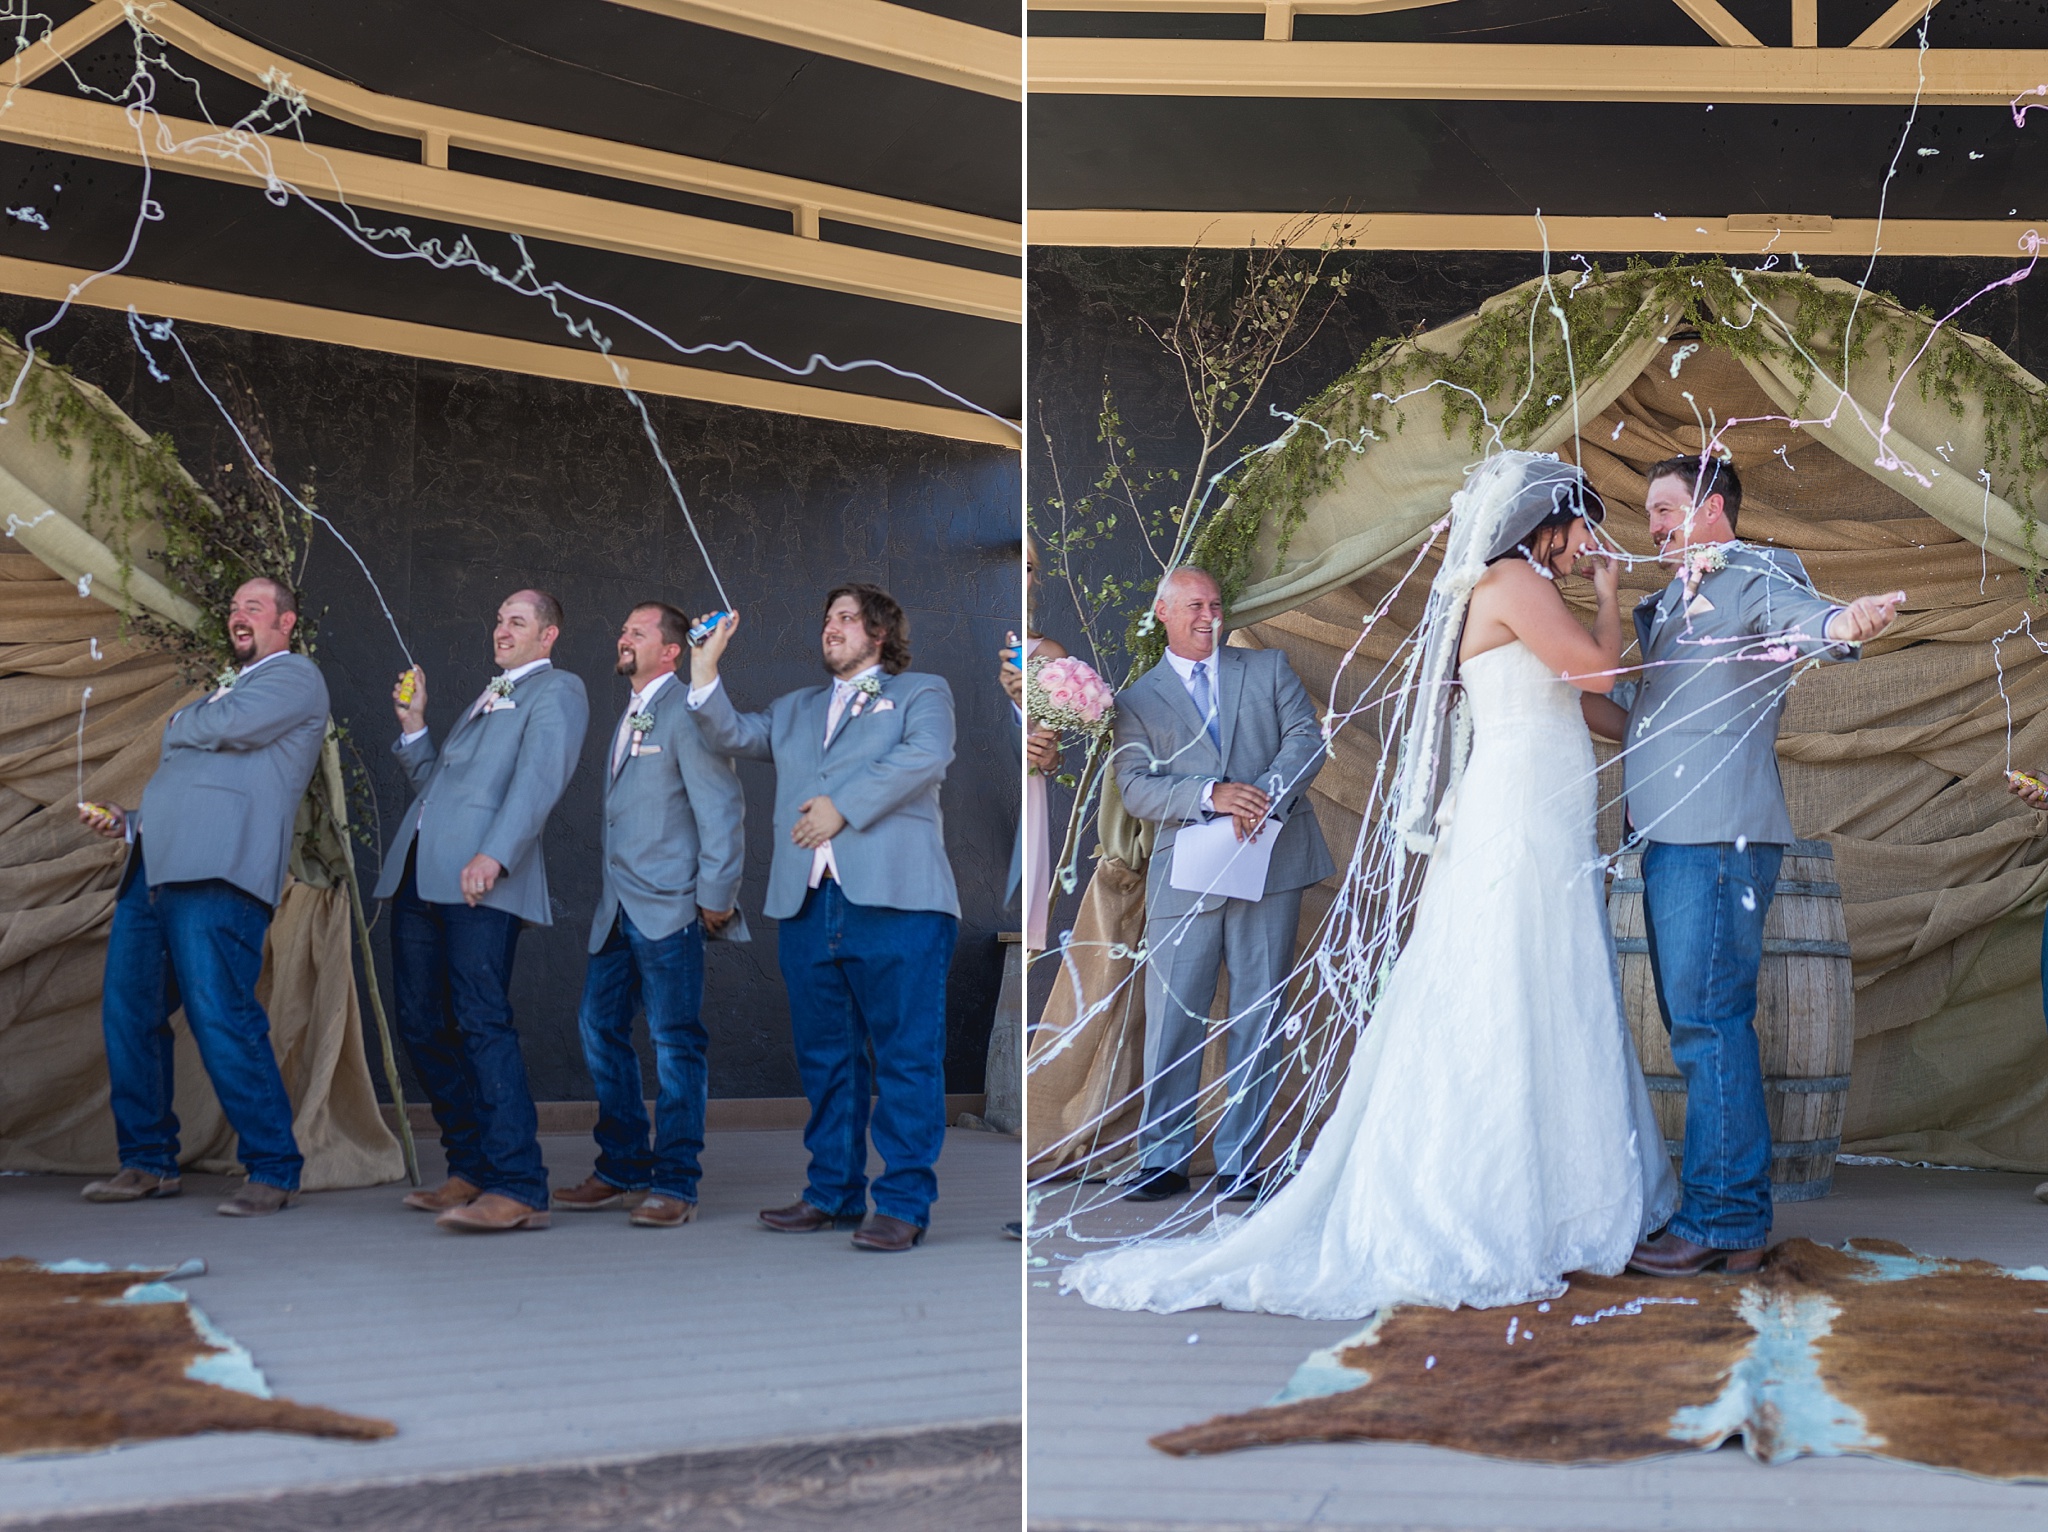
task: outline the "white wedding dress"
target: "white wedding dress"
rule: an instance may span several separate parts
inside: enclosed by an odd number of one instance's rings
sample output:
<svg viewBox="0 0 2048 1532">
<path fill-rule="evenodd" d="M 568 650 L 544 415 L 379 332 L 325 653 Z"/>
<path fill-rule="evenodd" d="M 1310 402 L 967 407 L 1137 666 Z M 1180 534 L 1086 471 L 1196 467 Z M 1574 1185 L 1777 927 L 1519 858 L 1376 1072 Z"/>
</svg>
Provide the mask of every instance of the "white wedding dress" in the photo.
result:
<svg viewBox="0 0 2048 1532">
<path fill-rule="evenodd" d="M 1464 661 L 1461 674 L 1473 721 L 1473 749 L 1440 833 L 1408 937 L 1374 1018 L 1360 1034 L 1337 1103 L 1297 1174 L 1264 1206 L 1189 1237 L 1149 1240 L 1086 1256 L 1065 1272 L 1061 1285 L 1104 1307 L 1169 1312 L 1210 1305 L 1323 1319 L 1358 1319 L 1391 1303 L 1488 1307 L 1559 1296 L 1570 1272 L 1620 1273 L 1635 1243 L 1674 1212 L 1678 1191 L 1619 1003 L 1596 847 L 1594 757 L 1576 693 L 1517 641 Z"/>
</svg>

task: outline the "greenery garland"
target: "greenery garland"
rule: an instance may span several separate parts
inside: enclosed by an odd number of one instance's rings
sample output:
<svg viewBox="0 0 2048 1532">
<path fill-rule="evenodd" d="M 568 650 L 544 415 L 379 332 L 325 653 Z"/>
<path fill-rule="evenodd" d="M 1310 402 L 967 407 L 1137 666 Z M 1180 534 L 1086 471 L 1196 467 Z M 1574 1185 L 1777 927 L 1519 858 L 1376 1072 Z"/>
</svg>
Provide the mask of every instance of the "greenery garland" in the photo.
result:
<svg viewBox="0 0 2048 1532">
<path fill-rule="evenodd" d="M 1989 345 L 1948 325 L 1937 331 L 1933 312 L 1908 310 L 1887 294 L 1828 286 L 1801 272 L 1758 272 L 1721 263 L 1632 259 L 1622 272 L 1553 277 L 1549 294 L 1527 285 L 1482 307 L 1464 343 L 1452 353 L 1429 349 L 1424 337 L 1384 339 L 1298 413 L 1313 428 L 1297 430 L 1280 449 L 1254 458 L 1227 483 L 1227 499 L 1198 538 L 1192 560 L 1216 574 L 1227 603 L 1260 578 L 1275 572 L 1313 497 L 1334 485 L 1349 455 L 1329 448 L 1323 433 L 1359 445 L 1405 428 L 1396 396 L 1437 379 L 1444 383 L 1444 428 L 1466 424 L 1475 452 L 1485 447 L 1486 411 L 1524 400 L 1500 425 L 1505 446 L 1526 447 L 1557 401 L 1656 326 L 1695 332 L 1703 345 L 1743 358 L 1771 360 L 1800 380 L 1802 405 L 1821 372 L 1866 359 L 1874 342 L 1882 347 L 1894 378 L 1926 347 L 1915 370 L 1922 400 L 1941 402 L 1959 419 L 1974 399 L 1984 414 L 1987 466 L 2023 519 L 2031 592 L 2040 573 L 2031 485 L 2048 461 L 2048 391 Z M 1791 344 L 1750 318 L 1760 300 L 1786 324 Z M 1275 551 L 1272 571 L 1254 567 L 1268 528 Z M 1535 306 L 1556 305 L 1570 344 L 1561 343 L 1560 324 Z M 1856 312 L 1845 359 L 1841 340 Z"/>
</svg>

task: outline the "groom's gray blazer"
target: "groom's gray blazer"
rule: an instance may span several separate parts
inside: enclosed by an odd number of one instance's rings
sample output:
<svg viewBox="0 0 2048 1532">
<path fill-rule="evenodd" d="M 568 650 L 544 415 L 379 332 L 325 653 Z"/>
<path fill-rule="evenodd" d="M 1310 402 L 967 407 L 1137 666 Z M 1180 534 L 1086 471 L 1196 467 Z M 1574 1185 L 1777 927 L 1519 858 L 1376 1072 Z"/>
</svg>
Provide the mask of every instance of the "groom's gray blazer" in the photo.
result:
<svg viewBox="0 0 2048 1532">
<path fill-rule="evenodd" d="M 1787 550 L 1730 542 L 1726 568 L 1704 575 L 1690 604 L 1685 601 L 1682 576 L 1636 605 L 1633 619 L 1644 671 L 1614 688 L 1614 700 L 1630 712 L 1624 766 L 1628 815 L 1634 831 L 1648 840 L 1676 845 L 1743 841 L 1787 845 L 1795 839 L 1778 770 L 1775 743 L 1795 657 L 1854 660 L 1859 648 L 1824 639 L 1825 624 L 1840 606 L 1815 594 L 1798 557 Z"/>
<path fill-rule="evenodd" d="M 222 879 L 274 907 L 280 897 L 290 857 L 297 810 L 317 764 L 328 721 L 329 697 L 319 666 L 303 655 L 285 652 L 251 667 L 226 693 L 209 696 L 176 712 L 164 729 L 159 765 L 129 823 L 135 836 L 149 823 L 144 869 L 151 885 Z"/>
<path fill-rule="evenodd" d="M 518 679 L 511 692 L 513 707 L 482 713 L 471 703 L 438 749 L 429 730 L 409 744 L 402 739 L 392 747 L 416 792 L 386 852 L 373 897 L 388 898 L 397 894 L 409 850 L 417 839 L 416 879 L 419 898 L 431 903 L 461 904 L 460 871 L 479 852 L 490 856 L 506 870 L 479 903 L 542 926 L 553 923 L 540 838 L 548 818 L 572 776 L 587 727 L 588 703 L 581 679 L 549 664 Z"/>
<path fill-rule="evenodd" d="M 849 707 L 829 743 L 823 739 L 833 687 L 808 687 L 777 698 L 764 713 L 739 713 L 731 704 L 723 678 L 695 711 L 706 745 L 722 754 L 772 762 L 777 773 L 772 858 L 765 913 L 778 920 L 796 917 L 804 904 L 813 854 L 789 839 L 802 802 L 826 795 L 849 823 L 832 839 L 834 863 L 845 897 L 855 904 L 960 915 L 956 884 L 945 850 L 939 791 L 955 751 L 954 706 L 948 682 L 935 675 L 906 672 L 880 678 L 881 693 L 855 716 Z"/>
<path fill-rule="evenodd" d="M 654 722 L 635 755 L 629 746 L 615 772 L 609 769 L 620 723 L 606 737 L 602 883 L 587 950 L 600 951 L 622 906 L 641 935 L 657 941 L 689 927 L 701 908 L 735 910 L 744 857 L 744 793 L 731 759 L 714 754 L 704 743 L 697 720 L 685 705 L 690 684 L 677 675 L 662 685 L 647 705 Z M 743 920 L 735 923 L 733 939 L 746 940 Z"/>
<path fill-rule="evenodd" d="M 1221 908 L 1225 897 L 1174 888 L 1170 882 L 1174 843 L 1182 825 L 1215 818 L 1200 807 L 1204 787 L 1219 780 L 1247 783 L 1265 790 L 1282 825 L 1269 865 L 1266 892 L 1277 893 L 1308 887 L 1336 870 L 1306 793 L 1328 756 L 1314 707 L 1282 651 L 1222 647 L 1216 653 L 1216 700 L 1221 749 L 1210 743 L 1202 717 L 1174 669 L 1164 657 L 1117 695 L 1114 734 L 1117 785 L 1127 812 L 1158 827 L 1148 871 L 1147 912 L 1150 920 Z"/>
</svg>

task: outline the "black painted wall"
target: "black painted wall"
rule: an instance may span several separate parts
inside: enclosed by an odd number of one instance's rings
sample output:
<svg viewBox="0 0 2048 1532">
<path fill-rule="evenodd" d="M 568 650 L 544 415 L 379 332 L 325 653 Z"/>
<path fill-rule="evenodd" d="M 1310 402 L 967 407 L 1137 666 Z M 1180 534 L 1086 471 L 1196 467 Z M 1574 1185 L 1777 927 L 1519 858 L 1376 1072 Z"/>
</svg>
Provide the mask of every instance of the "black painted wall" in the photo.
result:
<svg viewBox="0 0 2048 1532">
<path fill-rule="evenodd" d="M 617 392 L 223 330 L 180 327 L 198 365 L 217 388 L 231 367 L 247 380 L 266 417 L 281 478 L 317 486 L 317 506 L 363 554 L 430 684 L 430 723 L 441 730 L 494 673 L 488 637 L 498 601 L 520 585 L 541 584 L 563 599 L 568 621 L 554 659 L 586 680 L 594 712 L 581 763 L 544 841 L 556 922 L 522 936 L 513 997 L 536 1095 L 557 1100 L 592 1096 L 574 1025 L 598 874 L 599 793 L 604 752 L 629 688 L 612 674 L 613 636 L 630 605 L 651 595 L 699 612 L 720 603 L 636 413 Z M 821 679 L 817 625 L 824 592 L 843 578 L 875 580 L 911 613 L 914 668 L 944 675 L 955 693 L 960 745 L 942 797 L 964 915 L 949 985 L 948 1090 L 979 1090 L 1002 961 L 995 934 L 1017 922 L 1000 907 L 1015 832 L 1018 764 L 1008 704 L 994 678 L 1003 632 L 1018 625 L 1018 456 L 1002 449 L 673 400 L 647 400 L 653 423 L 732 599 L 748 620 L 722 670 L 742 708 Z M 748 797 L 748 863 L 742 897 L 756 938 L 751 946 L 711 944 L 706 994 L 713 1096 L 799 1096 L 772 922 L 762 918 L 773 785 L 769 766 L 740 763 Z M 383 822 L 394 823 L 408 796 L 387 748 L 395 735 L 388 690 L 405 661 L 369 585 L 337 541 L 317 533 L 302 600 L 321 620 L 319 655 L 336 707 L 367 763 Z M 147 430 L 170 432 L 189 465 L 232 460 L 232 439 L 218 412 L 188 376 L 156 383 L 130 343 L 125 316 L 78 310 L 45 340 L 45 351 L 109 393 Z M 49 316 L 48 304 L 0 298 L 0 324 L 17 336 Z M 388 997 L 388 953 L 381 921 L 374 942 Z M 366 888 L 379 857 L 358 853 Z"/>
</svg>

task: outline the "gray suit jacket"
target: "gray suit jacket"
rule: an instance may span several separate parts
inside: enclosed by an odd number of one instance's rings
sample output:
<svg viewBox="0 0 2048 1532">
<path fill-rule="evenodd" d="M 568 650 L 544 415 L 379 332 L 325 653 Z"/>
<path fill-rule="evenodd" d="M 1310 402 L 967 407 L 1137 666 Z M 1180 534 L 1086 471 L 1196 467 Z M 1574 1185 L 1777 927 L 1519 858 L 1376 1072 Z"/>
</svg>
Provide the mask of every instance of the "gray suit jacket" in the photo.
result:
<svg viewBox="0 0 2048 1532">
<path fill-rule="evenodd" d="M 654 722 L 636 753 L 629 747 L 615 772 L 609 770 L 619 724 L 606 737 L 602 883 L 588 948 L 593 954 L 602 948 L 622 905 L 638 932 L 656 941 L 688 928 L 701 907 L 724 911 L 736 908 L 744 855 L 744 794 L 731 760 L 712 753 L 703 742 L 698 724 L 686 705 L 688 682 L 676 676 L 661 687 L 647 706 Z M 733 938 L 746 939 L 742 921 Z"/>
<path fill-rule="evenodd" d="M 241 677 L 225 695 L 210 696 L 177 712 L 164 729 L 159 766 L 130 822 L 138 838 L 148 824 L 145 866 L 150 885 L 222 879 L 275 907 L 289 863 L 297 811 L 317 764 L 328 722 L 329 696 L 318 666 L 304 655 L 286 652 L 268 660 Z"/>
<path fill-rule="evenodd" d="M 506 870 L 481 903 L 541 926 L 553 923 L 540 839 L 547 820 L 573 774 L 589 719 L 584 683 L 570 672 L 549 666 L 525 675 L 513 686 L 511 708 L 470 716 L 471 703 L 440 748 L 429 732 L 408 745 L 401 740 L 392 747 L 416 791 L 386 853 L 374 897 L 391 898 L 398 891 L 408 852 L 417 837 L 417 882 L 420 898 L 433 903 L 462 904 L 459 871 L 479 852 L 490 856 Z"/>
<path fill-rule="evenodd" d="M 1676 844 L 1709 844 L 1741 840 L 1784 845 L 1795 840 L 1774 751 L 1792 656 L 1855 659 L 1857 646 L 1830 643 L 1821 635 L 1838 605 L 1815 595 L 1794 552 L 1730 543 L 1726 568 L 1704 575 L 1686 615 L 1682 577 L 1636 605 L 1633 622 L 1644 667 L 1639 679 L 1617 685 L 1613 699 L 1630 713 L 1623 768 L 1632 829 L 1648 840 Z"/>
<path fill-rule="evenodd" d="M 845 897 L 856 904 L 960 915 L 955 881 L 945 850 L 939 790 L 955 751 L 954 709 L 949 685 L 939 676 L 907 672 L 881 678 L 881 693 L 856 716 L 849 707 L 829 745 L 822 740 L 832 692 L 830 684 L 788 693 L 759 713 L 738 713 L 722 681 L 696 712 L 705 742 L 714 752 L 773 762 L 777 775 L 771 871 L 764 913 L 779 920 L 796 916 L 804 903 L 813 855 L 789 839 L 802 802 L 826 794 L 849 822 L 832 840 L 834 860 Z"/>
<path fill-rule="evenodd" d="M 1169 917 L 1222 907 L 1223 897 L 1174 888 L 1170 882 L 1173 848 L 1181 825 L 1215 818 L 1199 806 L 1204 786 L 1221 780 L 1248 783 L 1266 791 L 1282 824 L 1269 867 L 1266 892 L 1277 893 L 1307 887 L 1336 871 L 1306 792 L 1328 757 L 1313 704 L 1281 651 L 1225 647 L 1216 652 L 1216 700 L 1221 750 L 1210 743 L 1201 714 L 1165 657 L 1116 696 L 1115 769 L 1124 807 L 1134 816 L 1159 826 L 1148 870 L 1147 918 Z"/>
</svg>

